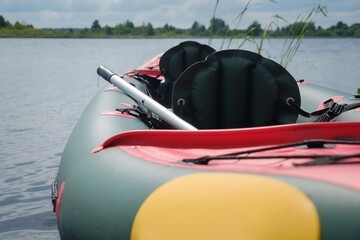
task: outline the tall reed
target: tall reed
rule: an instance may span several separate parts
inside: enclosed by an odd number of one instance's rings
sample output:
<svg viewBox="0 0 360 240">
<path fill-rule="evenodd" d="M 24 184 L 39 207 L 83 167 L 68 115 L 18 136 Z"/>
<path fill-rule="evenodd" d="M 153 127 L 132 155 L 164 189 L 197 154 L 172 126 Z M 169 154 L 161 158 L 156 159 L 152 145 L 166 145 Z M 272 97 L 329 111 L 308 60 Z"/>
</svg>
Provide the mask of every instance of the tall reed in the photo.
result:
<svg viewBox="0 0 360 240">
<path fill-rule="evenodd" d="M 314 18 L 317 14 L 321 13 L 325 16 L 327 16 L 327 11 L 326 6 L 319 5 L 315 6 L 307 13 L 301 12 L 292 24 L 284 18 L 277 14 L 273 15 L 268 21 L 266 25 L 262 30 L 262 34 L 258 37 L 254 36 L 253 31 L 254 33 L 255 28 L 248 29 L 248 31 L 240 39 L 237 49 L 242 48 L 245 43 L 249 42 L 255 46 L 257 54 L 261 54 L 264 49 L 263 44 L 265 39 L 270 40 L 271 36 L 270 33 L 274 27 L 279 27 L 279 21 L 282 21 L 290 26 L 289 30 L 286 34 L 280 57 L 280 64 L 286 68 L 291 63 L 297 52 L 303 39 L 308 31 L 308 29 Z M 244 16 L 249 9 L 261 3 L 252 4 L 252 0 L 248 0 L 243 8 L 233 21 L 231 25 L 235 27 L 231 28 L 229 27 L 224 35 L 220 50 L 227 44 L 226 48 L 229 49 L 233 40 L 237 39 L 236 32 Z M 219 0 L 216 0 L 216 3 L 213 14 L 209 34 L 209 45 L 211 45 L 214 36 L 213 25 L 217 9 L 219 4 Z M 267 0 L 273 3 L 277 4 L 276 0 Z"/>
<path fill-rule="evenodd" d="M 317 14 L 321 13 L 325 16 L 327 16 L 327 11 L 326 6 L 319 5 L 313 7 L 309 13 L 300 13 L 294 23 L 289 26 L 291 26 L 286 36 L 286 39 L 281 52 L 281 57 L 280 64 L 286 68 L 290 63 L 292 61 L 300 46 L 301 42 L 306 35 L 308 29 L 314 18 Z"/>
</svg>

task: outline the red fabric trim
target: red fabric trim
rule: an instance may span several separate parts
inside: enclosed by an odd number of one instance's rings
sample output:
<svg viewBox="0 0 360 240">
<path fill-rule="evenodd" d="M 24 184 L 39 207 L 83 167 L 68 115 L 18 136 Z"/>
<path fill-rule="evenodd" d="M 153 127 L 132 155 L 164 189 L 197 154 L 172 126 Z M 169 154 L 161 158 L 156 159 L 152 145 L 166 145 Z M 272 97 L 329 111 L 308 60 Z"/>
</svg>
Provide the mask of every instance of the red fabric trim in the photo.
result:
<svg viewBox="0 0 360 240">
<path fill-rule="evenodd" d="M 311 123 L 293 124 L 263 127 L 236 129 L 218 130 L 185 131 L 181 130 L 144 130 L 124 132 L 113 136 L 108 139 L 102 144 L 103 148 L 107 148 L 116 147 L 120 145 L 147 145 L 163 147 L 173 147 L 198 148 L 211 147 L 219 149 L 224 148 L 234 148 L 240 145 L 244 147 L 249 146 L 258 146 L 276 144 L 282 144 L 292 142 L 301 141 L 307 139 L 333 139 L 339 136 L 356 137 L 360 137 L 360 132 L 353 129 L 360 129 L 360 122 L 327 122 L 325 123 Z"/>
<path fill-rule="evenodd" d="M 124 113 L 117 111 L 109 111 L 101 113 L 101 115 L 106 115 L 121 116 L 126 117 L 134 119 L 135 119 L 137 118 L 133 116 L 125 112 L 126 113 Z"/>
<path fill-rule="evenodd" d="M 126 76 L 130 77 L 133 75 L 138 74 L 142 75 L 143 74 L 153 77 L 157 77 L 161 72 L 159 68 L 159 63 L 160 59 L 163 54 L 163 52 L 152 59 L 148 62 L 141 66 L 135 70 L 130 71 L 125 73 Z M 164 78 L 162 75 L 157 78 L 159 81 L 164 80 Z"/>
<path fill-rule="evenodd" d="M 62 182 L 62 183 L 59 190 L 58 195 L 56 202 L 55 213 L 56 211 L 57 219 L 57 224 L 59 227 L 59 217 L 60 211 L 61 201 L 63 193 L 64 188 L 65 186 L 65 182 Z"/>
<path fill-rule="evenodd" d="M 110 87 L 104 90 L 105 91 L 118 90 L 120 90 L 115 86 L 111 86 L 113 87 Z"/>
<path fill-rule="evenodd" d="M 134 108 L 131 104 L 125 103 L 120 103 L 120 104 L 129 108 L 134 109 Z"/>
<path fill-rule="evenodd" d="M 323 101 L 324 102 L 320 104 L 317 109 L 318 110 L 323 110 L 324 108 L 324 107 L 323 103 L 327 101 L 331 99 L 335 102 L 337 102 L 343 99 L 345 97 L 343 96 L 336 96 L 329 98 Z"/>
</svg>

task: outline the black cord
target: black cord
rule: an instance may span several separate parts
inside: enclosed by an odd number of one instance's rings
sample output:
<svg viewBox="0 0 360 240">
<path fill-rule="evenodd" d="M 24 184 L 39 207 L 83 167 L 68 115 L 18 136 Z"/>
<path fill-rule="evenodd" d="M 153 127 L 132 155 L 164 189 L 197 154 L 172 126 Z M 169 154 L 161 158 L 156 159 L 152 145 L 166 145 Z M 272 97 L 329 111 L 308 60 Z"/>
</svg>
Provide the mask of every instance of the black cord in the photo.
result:
<svg viewBox="0 0 360 240">
<path fill-rule="evenodd" d="M 297 155 L 293 155 L 285 156 L 287 155 L 279 156 L 245 156 L 241 157 L 238 155 L 248 154 L 266 151 L 298 146 L 305 145 L 309 148 L 325 148 L 324 144 L 349 144 L 360 145 L 360 140 L 305 140 L 305 141 L 269 147 L 262 148 L 251 150 L 231 153 L 222 155 L 210 156 L 204 156 L 199 158 L 193 159 L 183 159 L 183 162 L 190 163 L 206 165 L 212 160 L 219 160 L 242 159 L 258 159 L 265 158 L 263 159 L 270 158 L 298 158 Z M 320 155 L 317 155 L 304 155 L 299 158 L 314 158 Z M 338 156 L 344 156 L 340 155 Z M 346 156 L 348 155 L 343 155 Z"/>
</svg>

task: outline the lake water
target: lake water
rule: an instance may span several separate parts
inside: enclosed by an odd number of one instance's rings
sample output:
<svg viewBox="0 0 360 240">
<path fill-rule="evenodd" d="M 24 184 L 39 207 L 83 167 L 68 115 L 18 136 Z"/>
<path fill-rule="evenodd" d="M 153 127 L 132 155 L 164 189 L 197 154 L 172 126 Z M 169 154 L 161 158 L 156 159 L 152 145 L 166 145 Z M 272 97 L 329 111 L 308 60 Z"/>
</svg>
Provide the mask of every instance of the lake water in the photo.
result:
<svg viewBox="0 0 360 240">
<path fill-rule="evenodd" d="M 184 39 L 0 39 L 0 185 L 0 239 L 59 239 L 55 215 L 52 211 L 50 195 L 51 184 L 56 175 L 62 152 L 68 138 L 82 111 L 104 82 L 96 74 L 96 70 L 99 65 L 105 65 L 119 74 L 137 67 L 159 53 L 165 51 Z M 353 93 L 360 87 L 360 70 L 359 65 L 360 39 L 305 39 L 302 44 L 295 58 L 288 69 L 297 80 L 301 79 Z M 272 56 L 277 62 L 284 40 L 280 39 L 265 42 L 264 56 Z M 213 47 L 218 49 L 222 40 L 213 40 Z M 249 50 L 255 50 L 252 45 L 248 44 L 244 47 Z M 207 43 L 207 39 L 198 39 L 199 42 Z"/>
</svg>

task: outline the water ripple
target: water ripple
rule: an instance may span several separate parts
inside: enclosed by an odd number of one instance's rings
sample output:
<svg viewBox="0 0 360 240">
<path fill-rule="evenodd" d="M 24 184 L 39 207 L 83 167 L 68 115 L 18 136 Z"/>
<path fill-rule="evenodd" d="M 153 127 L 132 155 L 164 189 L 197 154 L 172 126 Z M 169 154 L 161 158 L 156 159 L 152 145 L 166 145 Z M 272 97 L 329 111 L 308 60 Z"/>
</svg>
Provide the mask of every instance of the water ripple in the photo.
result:
<svg viewBox="0 0 360 240">
<path fill-rule="evenodd" d="M 17 196 L 8 197 L 1 201 L 0 202 L 0 206 L 11 205 L 15 205 L 21 203 L 39 202 L 40 201 L 49 200 L 49 197 L 38 197 L 27 199 L 19 199 L 19 196 L 22 197 L 23 197 L 22 195 L 15 195 Z"/>
<path fill-rule="evenodd" d="M 23 178 L 21 177 L 16 177 L 12 178 L 9 178 L 4 181 L 4 183 L 9 183 L 14 182 L 18 180 L 21 180 Z"/>
<path fill-rule="evenodd" d="M 15 231 L 20 230 L 32 229 L 33 230 L 53 230 L 56 226 L 56 218 L 54 218 L 54 216 L 53 212 L 48 211 L 50 212 L 46 212 L 17 218 L 4 221 L 0 221 L 0 233 Z"/>
<path fill-rule="evenodd" d="M 50 186 L 48 184 L 47 186 L 33 187 L 26 190 L 24 191 L 27 192 L 38 192 L 46 190 L 50 190 Z"/>
<path fill-rule="evenodd" d="M 8 133 L 15 133 L 29 131 L 34 130 L 34 128 L 23 128 L 21 129 L 7 129 Z"/>
</svg>

